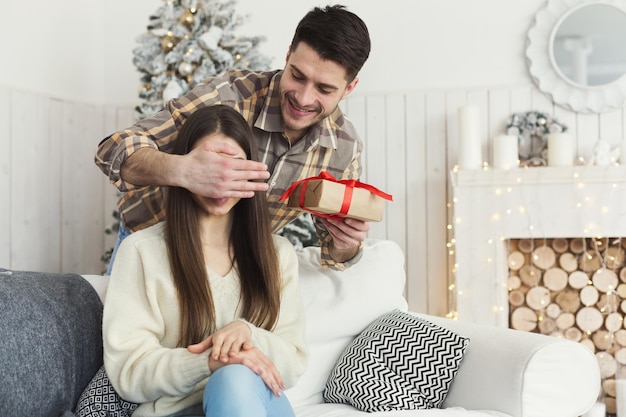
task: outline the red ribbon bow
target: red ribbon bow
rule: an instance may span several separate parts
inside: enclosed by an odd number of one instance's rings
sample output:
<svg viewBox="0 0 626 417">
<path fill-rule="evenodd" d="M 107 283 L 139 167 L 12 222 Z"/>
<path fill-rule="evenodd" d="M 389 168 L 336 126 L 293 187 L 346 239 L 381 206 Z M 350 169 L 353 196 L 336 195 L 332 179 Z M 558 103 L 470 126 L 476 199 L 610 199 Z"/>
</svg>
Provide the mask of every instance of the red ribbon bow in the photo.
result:
<svg viewBox="0 0 626 417">
<path fill-rule="evenodd" d="M 299 205 L 302 209 L 320 217 L 334 219 L 342 219 L 348 213 L 352 198 L 353 188 L 363 188 L 380 197 L 386 200 L 392 201 L 392 196 L 368 184 L 353 180 L 338 180 L 328 172 L 323 171 L 317 176 L 308 178 L 295 182 L 284 192 L 279 201 L 289 198 L 299 185 L 302 184 L 299 200 Z M 315 180 L 327 180 L 345 185 L 344 196 L 340 210 L 338 214 L 329 214 L 317 212 L 304 207 L 304 200 L 307 184 Z"/>
</svg>

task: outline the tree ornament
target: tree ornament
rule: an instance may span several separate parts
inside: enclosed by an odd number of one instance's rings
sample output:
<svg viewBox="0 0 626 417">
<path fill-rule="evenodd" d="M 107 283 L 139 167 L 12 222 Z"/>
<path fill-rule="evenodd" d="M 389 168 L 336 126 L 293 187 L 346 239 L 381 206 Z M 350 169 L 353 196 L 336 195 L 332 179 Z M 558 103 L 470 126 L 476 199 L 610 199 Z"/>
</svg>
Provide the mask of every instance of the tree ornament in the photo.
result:
<svg viewBox="0 0 626 417">
<path fill-rule="evenodd" d="M 184 89 L 176 79 L 171 79 L 166 85 L 163 91 L 163 102 L 165 103 L 171 99 L 179 97 L 183 93 Z"/>
<path fill-rule="evenodd" d="M 185 61 L 183 61 L 179 64 L 178 69 L 178 71 L 181 75 L 186 76 L 192 74 L 194 67 L 193 69 L 193 64 L 190 63 Z"/>
<path fill-rule="evenodd" d="M 191 10 L 187 10 L 189 11 L 186 11 L 180 16 L 179 21 L 182 24 L 188 27 L 189 27 L 193 26 L 195 19 L 194 12 L 193 14 Z"/>
<path fill-rule="evenodd" d="M 143 95 L 144 95 L 152 88 L 151 84 L 147 83 L 145 83 L 140 86 L 139 91 L 140 96 Z"/>
<path fill-rule="evenodd" d="M 218 45 L 223 33 L 223 29 L 217 26 L 212 26 L 207 32 L 202 35 L 198 38 L 200 45 L 204 47 L 204 49 L 211 51 L 217 49 Z"/>
<path fill-rule="evenodd" d="M 319 246 L 319 244 L 313 220 L 310 213 L 304 213 L 296 219 L 279 230 L 277 234 L 286 238 L 293 244 L 296 250 L 300 250 L 305 247 L 312 246 Z"/>
<path fill-rule="evenodd" d="M 166 52 L 170 52 L 175 46 L 176 44 L 176 40 L 174 36 L 170 33 L 169 33 L 163 37 L 161 41 L 161 46 L 162 50 Z"/>
</svg>

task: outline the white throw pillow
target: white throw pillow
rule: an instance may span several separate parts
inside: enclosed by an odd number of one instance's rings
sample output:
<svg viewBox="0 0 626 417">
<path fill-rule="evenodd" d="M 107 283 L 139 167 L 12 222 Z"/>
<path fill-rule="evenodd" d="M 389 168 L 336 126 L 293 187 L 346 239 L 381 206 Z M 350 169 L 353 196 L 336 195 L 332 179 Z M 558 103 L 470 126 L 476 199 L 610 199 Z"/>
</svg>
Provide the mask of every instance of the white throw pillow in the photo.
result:
<svg viewBox="0 0 626 417">
<path fill-rule="evenodd" d="M 370 323 L 383 314 L 396 309 L 407 311 L 407 303 L 404 297 L 405 282 L 404 255 L 398 244 L 388 240 L 367 239 L 363 246 L 363 255 L 359 262 L 344 271 L 338 271 L 321 268 L 319 247 L 308 247 L 298 252 L 301 290 L 305 311 L 306 325 L 305 336 L 309 351 L 309 365 L 294 388 L 287 390 L 286 394 L 294 407 L 323 403 L 323 393 L 326 382 L 331 371 L 343 351 Z"/>
</svg>

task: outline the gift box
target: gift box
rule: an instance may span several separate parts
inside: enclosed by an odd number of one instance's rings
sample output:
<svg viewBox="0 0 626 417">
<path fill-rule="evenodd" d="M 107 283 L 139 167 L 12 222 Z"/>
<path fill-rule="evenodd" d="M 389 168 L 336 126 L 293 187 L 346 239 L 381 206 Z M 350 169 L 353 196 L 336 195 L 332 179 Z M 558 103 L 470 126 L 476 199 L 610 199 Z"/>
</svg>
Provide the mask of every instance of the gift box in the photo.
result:
<svg viewBox="0 0 626 417">
<path fill-rule="evenodd" d="M 300 210 L 309 212 L 320 217 L 335 218 L 352 218 L 364 221 L 381 221 L 383 216 L 385 200 L 392 200 L 391 196 L 370 185 L 353 180 L 337 180 L 325 171 L 318 176 L 309 178 L 296 182 L 286 191 L 281 200 L 288 198 L 288 206 Z"/>
</svg>

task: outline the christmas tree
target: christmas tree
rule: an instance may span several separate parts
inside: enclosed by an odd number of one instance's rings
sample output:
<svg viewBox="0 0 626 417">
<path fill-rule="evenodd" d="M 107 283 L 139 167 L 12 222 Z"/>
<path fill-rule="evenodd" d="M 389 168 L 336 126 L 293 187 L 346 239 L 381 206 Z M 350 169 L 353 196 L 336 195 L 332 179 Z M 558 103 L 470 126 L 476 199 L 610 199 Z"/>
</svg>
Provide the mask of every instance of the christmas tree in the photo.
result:
<svg viewBox="0 0 626 417">
<path fill-rule="evenodd" d="M 139 96 L 143 101 L 136 109 L 140 119 L 159 111 L 167 100 L 181 96 L 201 81 L 229 69 L 240 69 L 263 70 L 269 69 L 270 59 L 258 53 L 258 45 L 265 38 L 238 36 L 234 32 L 244 21 L 243 17 L 234 12 L 235 1 L 205 0 L 165 0 L 163 5 L 151 16 L 146 32 L 136 39 L 140 45 L 133 50 L 133 62 L 142 75 Z"/>
<path fill-rule="evenodd" d="M 315 228 L 312 217 L 310 213 L 303 213 L 303 214 L 294 220 L 294 221 L 280 229 L 277 234 L 285 237 L 293 244 L 295 249 L 298 250 L 308 246 L 319 246 L 319 244 Z"/>
<path fill-rule="evenodd" d="M 229 69 L 241 69 L 264 70 L 269 69 L 270 60 L 258 52 L 258 44 L 265 38 L 237 36 L 234 31 L 244 23 L 244 18 L 234 11 L 235 1 L 205 0 L 165 0 L 164 4 L 152 15 L 146 32 L 138 38 L 139 46 L 134 49 L 134 64 L 142 74 L 142 84 L 139 95 L 143 102 L 136 108 L 140 119 L 160 110 L 166 101 L 181 95 L 203 80 Z M 277 233 L 286 237 L 298 248 L 317 244 L 317 237 L 311 216 L 307 212 Z"/>
<path fill-rule="evenodd" d="M 141 87 L 139 93 L 142 103 L 135 108 L 139 119 L 146 117 L 159 111 L 167 100 L 180 96 L 204 79 L 218 74 L 229 69 L 269 70 L 270 59 L 258 53 L 258 45 L 265 38 L 237 36 L 234 31 L 244 23 L 244 18 L 234 12 L 235 1 L 205 0 L 164 0 L 164 4 L 150 16 L 146 32 L 138 37 L 139 46 L 133 49 L 133 63 L 141 74 Z M 117 234 L 119 222 L 119 212 L 113 211 L 114 222 L 105 230 L 105 234 Z M 108 264 L 114 248 L 110 248 L 100 257 L 103 263 Z"/>
<path fill-rule="evenodd" d="M 139 96 L 143 101 L 136 109 L 138 118 L 141 119 L 159 111 L 167 100 L 181 96 L 203 80 L 230 69 L 266 70 L 270 68 L 270 59 L 258 53 L 258 44 L 265 39 L 259 36 L 253 37 L 237 36 L 234 31 L 244 23 L 244 18 L 234 12 L 235 1 L 207 0 L 164 0 L 164 4 L 150 16 L 146 32 L 137 38 L 139 45 L 133 51 L 133 62 L 142 75 Z M 298 248 L 317 244 L 316 232 L 310 215 L 305 214 L 280 230 L 278 234 L 286 237 Z M 105 234 L 117 234 L 119 222 L 119 212 L 113 211 L 114 223 L 105 230 Z M 100 258 L 106 265 L 110 261 L 113 248 L 109 248 Z"/>
</svg>

